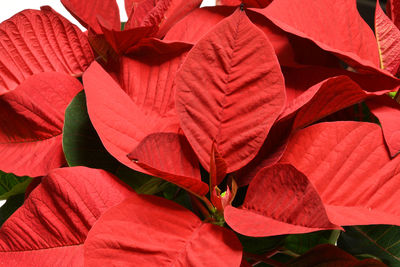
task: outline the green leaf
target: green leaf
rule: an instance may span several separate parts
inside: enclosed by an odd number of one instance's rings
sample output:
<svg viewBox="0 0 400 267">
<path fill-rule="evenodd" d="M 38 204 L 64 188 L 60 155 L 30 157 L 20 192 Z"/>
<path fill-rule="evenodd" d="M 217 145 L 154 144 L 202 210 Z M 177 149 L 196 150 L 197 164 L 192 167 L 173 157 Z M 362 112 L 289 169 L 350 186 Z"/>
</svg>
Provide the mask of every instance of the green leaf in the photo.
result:
<svg viewBox="0 0 400 267">
<path fill-rule="evenodd" d="M 361 258 L 366 254 L 371 255 L 379 259 L 389 266 L 400 266 L 400 227 L 388 225 L 369 225 L 363 226 L 344 227 L 346 231 L 342 233 L 338 241 L 338 246 L 350 253 Z"/>
<path fill-rule="evenodd" d="M 276 248 L 282 245 L 286 236 L 282 235 L 281 236 L 263 237 L 252 237 L 241 235 L 237 233 L 236 233 L 239 239 L 242 244 L 244 252 L 250 253 L 253 254 L 263 254 Z"/>
<path fill-rule="evenodd" d="M 8 199 L 4 205 L 0 207 L 0 228 L 6 220 L 23 204 L 24 200 L 24 194 L 17 194 L 19 195 L 14 195 L 8 198 Z"/>
<path fill-rule="evenodd" d="M 90 121 L 87 111 L 86 102 L 86 97 L 83 90 L 76 95 L 67 108 L 65 114 L 65 118 L 63 130 L 63 148 L 65 156 L 69 166 L 85 166 L 95 168 L 103 169 L 108 171 L 114 173 L 121 164 L 107 152 Z"/>
<path fill-rule="evenodd" d="M 329 243 L 329 239 L 331 232 L 332 231 L 317 231 L 319 232 L 315 232 L 304 234 L 296 234 L 288 235 L 285 240 L 284 244 L 285 248 L 289 250 L 298 254 L 303 254 L 305 253 L 312 248 L 320 244 L 325 244 Z"/>
<path fill-rule="evenodd" d="M 0 171 L 0 200 L 4 200 L 9 198 L 10 197 L 15 195 L 24 193 L 32 178 L 31 178 L 27 176 L 20 177 L 16 176 L 13 174 Z"/>
</svg>

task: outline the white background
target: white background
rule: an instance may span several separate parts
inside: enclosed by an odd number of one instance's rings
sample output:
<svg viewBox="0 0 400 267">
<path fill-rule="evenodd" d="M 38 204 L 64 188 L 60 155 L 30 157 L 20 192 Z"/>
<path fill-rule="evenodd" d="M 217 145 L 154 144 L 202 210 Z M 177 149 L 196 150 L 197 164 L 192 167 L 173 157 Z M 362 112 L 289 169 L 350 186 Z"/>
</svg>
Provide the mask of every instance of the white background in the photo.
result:
<svg viewBox="0 0 400 267">
<path fill-rule="evenodd" d="M 0 0 L 0 22 L 1 22 L 9 18 L 15 14 L 25 9 L 40 9 L 40 6 L 48 5 L 61 14 L 69 20 L 79 26 L 82 30 L 84 29 L 68 12 L 64 7 L 59 0 Z M 121 21 L 127 21 L 127 16 L 125 12 L 124 4 L 124 0 L 117 0 L 118 5 L 119 5 Z M 211 6 L 215 5 L 215 0 L 204 0 L 201 6 Z M 4 201 L 0 201 L 0 207 L 6 202 Z"/>
</svg>

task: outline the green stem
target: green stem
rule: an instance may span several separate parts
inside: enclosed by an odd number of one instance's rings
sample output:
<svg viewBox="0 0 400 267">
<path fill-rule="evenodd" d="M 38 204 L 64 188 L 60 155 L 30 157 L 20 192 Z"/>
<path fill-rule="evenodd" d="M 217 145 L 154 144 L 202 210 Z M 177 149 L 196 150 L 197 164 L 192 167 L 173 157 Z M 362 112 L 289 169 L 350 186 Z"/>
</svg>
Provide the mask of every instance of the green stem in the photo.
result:
<svg viewBox="0 0 400 267">
<path fill-rule="evenodd" d="M 338 239 L 341 233 L 341 230 L 332 230 L 331 234 L 329 238 L 329 243 L 333 245 L 336 245 Z"/>
</svg>

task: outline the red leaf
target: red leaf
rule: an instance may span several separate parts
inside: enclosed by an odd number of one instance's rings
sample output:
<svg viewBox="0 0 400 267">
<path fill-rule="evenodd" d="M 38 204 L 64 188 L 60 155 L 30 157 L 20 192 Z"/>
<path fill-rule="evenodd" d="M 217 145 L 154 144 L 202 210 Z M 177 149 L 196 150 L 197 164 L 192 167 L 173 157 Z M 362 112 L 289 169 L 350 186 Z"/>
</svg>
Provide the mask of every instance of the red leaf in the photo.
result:
<svg viewBox="0 0 400 267">
<path fill-rule="evenodd" d="M 306 126 L 324 117 L 351 105 L 358 103 L 365 99 L 367 95 L 356 83 L 346 76 L 340 76 L 328 79 L 316 85 L 309 89 L 293 101 L 291 106 L 287 107 L 286 111 L 292 112 L 301 105 L 301 107 L 297 113 L 296 118 L 294 122 L 293 129 L 298 129 Z"/>
<path fill-rule="evenodd" d="M 0 24 L 0 37 L 2 41 L 0 45 L 0 95 L 15 88 L 28 77 L 36 73 L 57 71 L 75 76 L 80 76 L 93 60 L 93 55 L 86 36 L 74 25 L 50 8 L 51 7 L 42 7 L 40 11 L 36 10 L 25 10 L 17 14 Z"/>
<path fill-rule="evenodd" d="M 285 153 L 280 162 L 291 164 L 307 176 L 316 189 L 325 205 L 330 220 L 335 224 L 342 225 L 389 224 L 400 225 L 400 209 L 398 205 L 398 189 L 400 185 L 399 163 L 400 156 L 391 161 L 385 146 L 380 127 L 372 123 L 356 122 L 333 122 L 329 123 L 320 123 L 301 130 L 291 137 Z"/>
<path fill-rule="evenodd" d="M 162 38 L 174 24 L 200 5 L 203 0 L 160 0 L 156 1 L 152 0 L 144 0 L 142 1 L 136 1 L 132 4 L 128 4 L 128 6 L 133 6 L 129 14 L 129 18 L 125 26 L 127 30 L 137 27 L 149 26 L 153 27 L 154 26 L 159 27 L 155 37 Z"/>
<path fill-rule="evenodd" d="M 176 133 L 155 133 L 149 135 L 142 140 L 138 145 L 128 156 L 128 157 L 141 167 L 156 176 L 178 185 L 193 193 L 203 196 L 208 192 L 208 185 L 202 182 L 201 179 L 198 159 L 184 136 Z"/>
<path fill-rule="evenodd" d="M 173 202 L 154 196 L 134 195 L 106 212 L 91 230 L 85 243 L 85 266 L 114 265 L 117 258 L 119 264 L 125 266 L 234 266 L 239 266 L 242 258 L 241 244 L 233 232 L 225 228 L 202 222 L 192 212 Z"/>
<path fill-rule="evenodd" d="M 225 220 L 232 229 L 241 234 L 256 237 L 289 234 L 304 233 L 327 229 L 337 229 L 338 227 L 330 222 L 327 215 L 323 204 L 314 187 L 308 180 L 306 176 L 290 165 L 284 164 L 277 164 L 271 167 L 262 169 L 256 176 L 249 185 L 244 203 L 240 208 L 235 208 L 231 206 L 226 207 L 224 213 Z"/>
<path fill-rule="evenodd" d="M 252 7 L 257 8 L 263 8 L 269 5 L 272 1 L 273 0 L 241 0 L 243 1 L 237 0 L 217 0 L 216 3 L 216 5 L 223 5 L 234 6 L 238 6 L 242 3 L 248 8 Z"/>
<path fill-rule="evenodd" d="M 125 53 L 132 47 L 138 43 L 143 39 L 151 35 L 157 31 L 156 27 L 150 26 L 137 27 L 132 29 L 127 29 L 123 31 L 117 30 L 112 29 L 106 22 L 100 19 L 99 24 L 104 34 L 104 37 L 114 50 L 116 52 L 121 55 Z"/>
<path fill-rule="evenodd" d="M 83 88 L 80 82 L 76 79 L 65 74 L 52 72 L 53 73 L 42 73 L 31 76 L 15 89 L 4 94 L 0 95 L 0 169 L 6 172 L 11 172 L 17 175 L 22 176 L 26 175 L 35 177 L 45 175 L 52 169 L 57 168 L 65 164 L 64 155 L 62 149 L 62 132 L 65 110 L 71 100 Z"/>
<path fill-rule="evenodd" d="M 255 158 L 242 168 L 238 170 L 235 174 L 235 178 L 237 181 L 239 187 L 248 185 L 251 181 L 261 169 L 271 166 L 278 162 L 285 151 L 289 136 L 290 136 L 292 129 L 293 120 L 280 120 L 273 125 L 264 143 L 257 154 Z"/>
<path fill-rule="evenodd" d="M 223 159 L 218 151 L 216 150 L 215 143 L 213 143 L 210 155 L 211 155 L 210 164 L 210 186 L 212 189 L 220 184 L 226 175 L 227 167 L 226 163 Z"/>
<path fill-rule="evenodd" d="M 30 195 L 23 205 L 5 222 L 0 230 L 0 252 L 1 264 L 5 266 L 23 266 L 28 264 L 32 266 L 83 266 L 83 244 L 90 229 L 100 216 L 108 209 L 124 200 L 131 192 L 115 178 L 104 171 L 80 167 L 58 169 L 51 171 L 48 176 L 43 178 L 41 183 Z"/>
<path fill-rule="evenodd" d="M 100 25 L 98 23 L 97 18 L 100 17 L 106 21 L 107 21 L 112 30 L 120 30 L 120 24 L 119 9 L 116 0 L 87 0 L 83 1 L 79 0 L 60 0 L 64 6 L 85 28 L 94 30 L 97 34 L 101 34 L 102 32 Z"/>
<path fill-rule="evenodd" d="M 334 1 L 326 0 L 319 1 L 309 0 L 275 0 L 266 8 L 258 11 L 263 14 L 277 25 L 286 31 L 304 38 L 310 39 L 322 48 L 326 50 L 334 53 L 351 65 L 355 63 L 360 66 L 370 68 L 377 69 L 379 65 L 379 60 L 378 49 L 373 32 L 360 16 L 357 10 L 355 1 L 341 0 Z"/>
<path fill-rule="evenodd" d="M 386 12 L 391 19 L 393 21 L 397 28 L 399 28 L 400 24 L 400 1 L 398 0 L 388 0 L 387 3 Z"/>
<path fill-rule="evenodd" d="M 179 125 L 174 106 L 174 92 L 172 86 L 173 81 L 171 74 L 175 73 L 184 57 L 186 52 L 180 46 L 177 51 L 166 54 L 158 54 L 156 50 L 149 48 L 146 53 L 139 53 L 133 58 L 122 57 L 121 70 L 117 74 L 119 78 L 122 88 L 96 63 L 92 64 L 83 76 L 89 116 L 106 149 L 116 158 L 125 165 L 139 171 L 149 173 L 130 161 L 127 156 L 148 134 L 159 132 L 178 132 Z"/>
<path fill-rule="evenodd" d="M 221 21 L 233 13 L 235 9 L 234 7 L 218 6 L 214 7 L 206 7 L 197 9 L 192 12 L 173 26 L 168 32 L 164 39 L 165 40 L 177 40 L 194 44 L 199 40 L 215 26 Z M 273 46 L 276 54 L 281 64 L 293 64 L 294 56 L 286 33 L 276 26 L 262 15 L 251 10 L 246 10 L 246 13 L 252 22 L 260 29 L 264 32 Z"/>
<path fill-rule="evenodd" d="M 388 96 L 384 95 L 382 96 L 376 97 L 366 102 L 372 113 L 379 119 L 382 129 L 385 140 L 390 152 L 391 156 L 394 157 L 400 150 L 400 126 L 398 122 L 400 115 L 400 104 L 395 101 Z"/>
<path fill-rule="evenodd" d="M 398 70 L 400 65 L 400 31 L 386 15 L 381 8 L 378 0 L 377 1 L 375 13 L 375 31 L 376 37 L 378 44 L 380 60 L 380 64 L 381 68 L 387 70 L 394 75 L 398 74 Z"/>
<path fill-rule="evenodd" d="M 303 255 L 289 262 L 287 266 L 291 267 L 302 267 L 317 266 L 334 267 L 338 266 L 353 267 L 360 267 L 364 266 L 373 267 L 382 267 L 387 266 L 380 261 L 372 259 L 359 260 L 350 254 L 344 251 L 333 245 L 327 244 L 323 244 L 317 246 L 313 248 Z"/>
<path fill-rule="evenodd" d="M 303 67 L 291 68 L 283 68 L 285 79 L 287 98 L 287 107 L 293 100 L 293 99 L 300 95 L 305 91 L 316 84 L 326 79 L 337 76 L 343 75 L 347 76 L 361 87 L 368 95 L 380 95 L 396 90 L 399 86 L 399 80 L 393 76 L 381 75 L 383 74 L 378 72 L 372 73 L 357 73 L 341 69 L 321 67 L 319 66 L 301 66 Z M 307 76 L 307 80 L 303 78 Z"/>
<path fill-rule="evenodd" d="M 220 23 L 202 38 L 191 50 L 177 75 L 175 80 L 177 100 L 176 106 L 180 119 L 182 129 L 199 158 L 202 165 L 208 170 L 212 143 L 215 139 L 216 147 L 228 166 L 227 172 L 232 172 L 246 165 L 256 154 L 263 143 L 270 128 L 281 111 L 285 101 L 283 78 L 273 49 L 267 38 L 251 23 L 244 12 L 237 10 L 234 14 Z"/>
</svg>

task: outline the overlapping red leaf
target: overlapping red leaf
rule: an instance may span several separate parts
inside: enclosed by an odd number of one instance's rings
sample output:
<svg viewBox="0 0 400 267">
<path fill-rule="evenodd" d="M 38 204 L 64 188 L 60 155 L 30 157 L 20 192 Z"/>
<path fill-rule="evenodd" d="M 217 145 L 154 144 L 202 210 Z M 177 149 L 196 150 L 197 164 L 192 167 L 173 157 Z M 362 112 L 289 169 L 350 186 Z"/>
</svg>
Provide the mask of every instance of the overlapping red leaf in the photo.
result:
<svg viewBox="0 0 400 267">
<path fill-rule="evenodd" d="M 200 167 L 198 160 L 189 143 L 183 135 L 175 133 L 155 133 L 149 135 L 142 140 L 138 145 L 128 156 L 135 163 L 152 174 L 178 185 L 193 193 L 203 196 L 208 192 L 208 185 L 201 181 L 200 171 L 199 167 Z"/>
<path fill-rule="evenodd" d="M 271 20 L 278 26 L 287 31 L 301 37 L 309 39 L 324 49 L 334 53 L 351 65 L 356 65 L 356 67 L 365 67 L 375 69 L 379 68 L 379 57 L 377 44 L 373 32 L 359 14 L 357 10 L 355 1 L 341 0 L 334 1 L 326 0 L 319 1 L 307 0 L 274 0 L 268 7 L 256 11 L 261 13 Z"/>
<path fill-rule="evenodd" d="M 256 154 L 263 143 L 271 126 L 280 113 L 285 102 L 285 97 L 283 79 L 273 48 L 264 34 L 251 23 L 244 12 L 238 9 L 235 13 L 220 23 L 208 33 L 192 48 L 177 75 L 175 81 L 177 99 L 176 106 L 180 118 L 181 126 L 185 134 L 204 167 L 209 170 L 210 151 L 213 142 L 228 166 L 227 172 L 232 172 L 246 165 Z"/>
<path fill-rule="evenodd" d="M 290 140 L 286 151 L 281 160 L 284 163 L 290 163 L 305 175 L 315 187 L 323 202 L 327 211 L 330 221 L 339 225 L 389 224 L 400 225 L 400 210 L 398 206 L 398 190 L 400 183 L 399 165 L 400 157 L 391 160 L 385 146 L 381 130 L 378 125 L 364 122 L 331 122 L 329 123 L 320 123 L 306 128 L 297 132 Z"/>
<path fill-rule="evenodd" d="M 224 213 L 225 220 L 232 229 L 239 233 L 249 236 L 268 236 L 286 234 L 304 233 L 326 229 L 334 229 L 339 227 L 331 223 L 326 213 L 323 203 L 313 185 L 308 181 L 307 177 L 292 166 L 287 164 L 277 164 L 269 168 L 265 168 L 258 172 L 256 176 L 249 185 L 244 203 L 241 207 L 237 208 L 230 206 L 226 207 Z"/>
<path fill-rule="evenodd" d="M 20 84 L 28 77 L 36 73 L 56 71 L 80 77 L 93 60 L 93 55 L 89 44 L 87 38 L 77 27 L 47 6 L 40 9 L 42 10 L 25 10 L 17 14 L 0 24 L 0 37 L 2 41 L 0 45 L 0 95 L 15 88 Z"/>
<path fill-rule="evenodd" d="M 21 176 L 28 175 L 32 177 L 46 175 L 50 169 L 61 167 L 66 164 L 61 143 L 65 109 L 74 96 L 82 89 L 81 83 L 76 79 L 66 74 L 51 72 L 46 72 L 30 76 L 15 89 L 0 95 L 0 153 L 1 155 L 0 166 L 1 171 L 10 172 Z"/>
<path fill-rule="evenodd" d="M 113 176 L 101 170 L 97 170 L 81 167 L 57 169 L 50 172 L 48 176 L 44 177 L 40 185 L 28 197 L 22 207 L 15 212 L 3 225 L 0 230 L 0 265 L 5 266 L 24 266 L 28 264 L 34 266 L 83 266 L 83 244 L 90 229 L 102 214 L 111 207 L 123 201 L 131 192 Z"/>
<path fill-rule="evenodd" d="M 380 63 L 381 68 L 387 70 L 395 76 L 398 72 L 400 64 L 400 31 L 389 18 L 385 14 L 380 6 L 379 1 L 377 1 L 376 9 L 375 14 L 375 33 L 379 49 Z"/>
<path fill-rule="evenodd" d="M 175 203 L 158 197 L 133 194 L 130 198 L 106 212 L 91 230 L 84 245 L 85 251 L 85 266 L 95 266 L 119 263 L 124 266 L 230 266 L 239 266 L 242 258 L 241 244 L 236 236 L 232 231 L 222 227 L 203 222 L 190 211 Z"/>
</svg>

